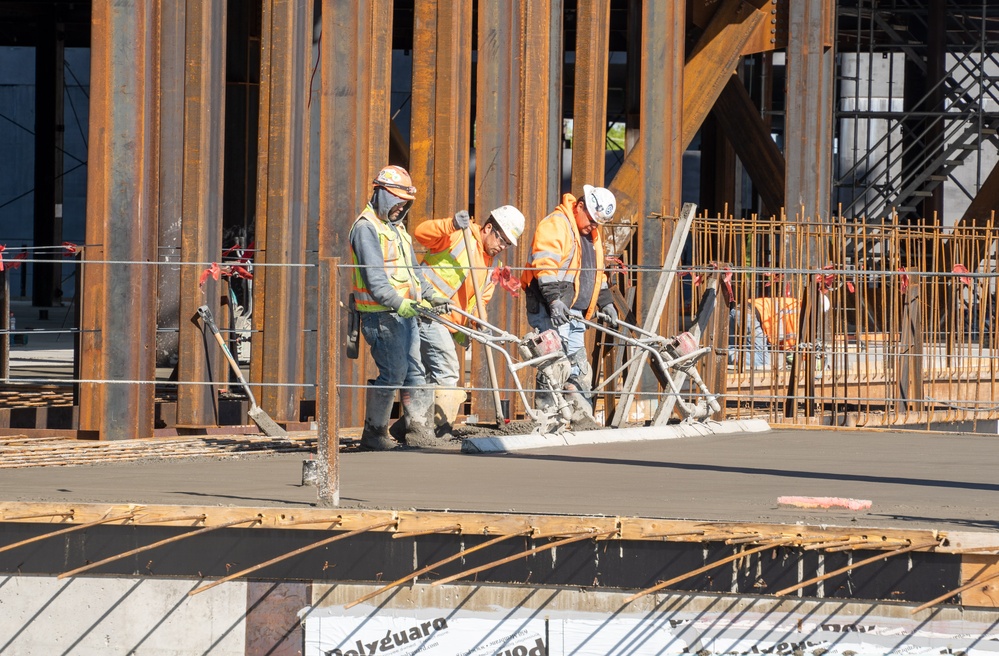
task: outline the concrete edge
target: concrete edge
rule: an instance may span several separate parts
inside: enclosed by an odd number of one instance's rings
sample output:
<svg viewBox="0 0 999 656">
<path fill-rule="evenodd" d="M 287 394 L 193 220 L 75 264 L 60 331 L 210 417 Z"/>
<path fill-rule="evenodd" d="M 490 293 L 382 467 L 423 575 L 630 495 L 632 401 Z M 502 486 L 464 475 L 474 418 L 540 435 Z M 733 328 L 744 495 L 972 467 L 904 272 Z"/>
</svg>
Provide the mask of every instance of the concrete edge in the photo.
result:
<svg viewBox="0 0 999 656">
<path fill-rule="evenodd" d="M 529 434 L 466 438 L 462 443 L 461 449 L 462 453 L 497 453 L 549 447 L 675 439 L 711 435 L 766 432 L 770 430 L 769 422 L 761 419 L 746 419 L 740 420 L 712 421 L 615 429 L 611 428 L 576 432 L 567 431 L 561 434 Z"/>
</svg>

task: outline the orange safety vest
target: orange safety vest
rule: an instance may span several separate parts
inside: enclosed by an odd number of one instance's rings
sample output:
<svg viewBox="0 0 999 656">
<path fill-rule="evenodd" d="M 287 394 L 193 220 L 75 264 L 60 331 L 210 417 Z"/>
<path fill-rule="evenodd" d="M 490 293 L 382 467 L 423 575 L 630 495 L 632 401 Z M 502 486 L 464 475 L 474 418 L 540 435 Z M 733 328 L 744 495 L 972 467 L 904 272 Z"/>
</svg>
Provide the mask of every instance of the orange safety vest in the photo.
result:
<svg viewBox="0 0 999 656">
<path fill-rule="evenodd" d="M 422 258 L 425 276 L 439 295 L 453 300 L 454 304 L 466 312 L 476 314 L 477 310 L 472 278 L 468 274 L 470 263 L 462 230 L 454 230 L 452 218 L 423 221 L 414 231 L 414 238 L 429 251 Z M 494 269 L 493 258 L 486 255 L 483 249 L 481 232 L 478 225 L 471 223 L 473 258 L 471 263 L 484 305 L 488 303 L 495 289 L 491 276 Z M 442 316 L 460 325 L 465 325 L 467 319 L 454 311 Z"/>
<path fill-rule="evenodd" d="M 572 210 L 577 198 L 568 193 L 563 195 L 561 204 L 538 224 L 534 234 L 531 255 L 521 279 L 522 288 L 526 289 L 535 278 L 542 284 L 571 281 L 574 288 L 573 300 L 568 305 L 574 305 L 579 292 L 579 280 L 581 237 Z M 596 271 L 593 290 L 584 317 L 590 319 L 595 311 L 599 292 L 606 279 L 604 271 L 604 251 L 600 230 L 598 226 L 592 233 Z"/>
<path fill-rule="evenodd" d="M 781 296 L 782 297 L 769 297 L 753 299 L 751 303 L 760 318 L 761 327 L 769 343 L 781 350 L 790 350 L 796 346 L 800 303 L 797 298 Z"/>
<path fill-rule="evenodd" d="M 377 217 L 369 203 L 352 225 L 350 233 L 360 221 L 368 221 L 375 229 L 379 239 L 384 262 L 384 270 L 392 287 L 404 298 L 418 300 L 421 296 L 421 287 L 412 257 L 412 239 L 404 229 L 397 230 Z M 351 255 L 353 266 L 353 290 L 357 311 L 364 312 L 392 311 L 392 308 L 380 304 L 373 298 L 368 290 L 364 267 L 360 266 L 355 251 L 351 246 Z"/>
</svg>

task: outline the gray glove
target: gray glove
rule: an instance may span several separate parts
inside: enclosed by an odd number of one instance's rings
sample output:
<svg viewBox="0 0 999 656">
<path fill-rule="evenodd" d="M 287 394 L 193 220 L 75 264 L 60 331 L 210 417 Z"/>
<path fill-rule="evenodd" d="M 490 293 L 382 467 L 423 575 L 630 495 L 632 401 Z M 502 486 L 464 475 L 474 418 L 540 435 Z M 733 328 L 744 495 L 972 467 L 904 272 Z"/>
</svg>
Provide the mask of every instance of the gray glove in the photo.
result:
<svg viewBox="0 0 999 656">
<path fill-rule="evenodd" d="M 435 294 L 428 299 L 432 305 L 436 308 L 445 307 L 450 303 L 450 299 L 439 294 Z"/>
<path fill-rule="evenodd" d="M 557 328 L 569 322 L 570 321 L 569 310 L 568 306 L 562 301 L 558 299 L 549 304 L 549 311 L 552 324 Z"/>
<path fill-rule="evenodd" d="M 607 322 L 611 328 L 618 328 L 619 316 L 615 306 L 611 303 L 600 308 L 601 313 L 605 315 Z"/>
<path fill-rule="evenodd" d="M 470 218 L 468 212 L 465 210 L 460 210 L 454 215 L 453 222 L 455 230 L 463 230 L 470 227 Z"/>
</svg>

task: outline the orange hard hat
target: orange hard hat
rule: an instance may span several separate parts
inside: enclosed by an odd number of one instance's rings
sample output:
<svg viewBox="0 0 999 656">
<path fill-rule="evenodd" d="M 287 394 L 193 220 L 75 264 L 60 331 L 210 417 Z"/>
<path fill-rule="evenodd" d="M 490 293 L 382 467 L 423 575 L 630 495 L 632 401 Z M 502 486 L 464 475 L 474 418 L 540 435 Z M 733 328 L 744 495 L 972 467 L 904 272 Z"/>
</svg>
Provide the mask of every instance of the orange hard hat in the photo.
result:
<svg viewBox="0 0 999 656">
<path fill-rule="evenodd" d="M 410 174 L 402 167 L 395 165 L 390 165 L 381 169 L 375 178 L 372 182 L 373 186 L 386 188 L 389 192 L 398 197 L 410 201 L 415 200 L 416 189 L 413 185 Z"/>
</svg>

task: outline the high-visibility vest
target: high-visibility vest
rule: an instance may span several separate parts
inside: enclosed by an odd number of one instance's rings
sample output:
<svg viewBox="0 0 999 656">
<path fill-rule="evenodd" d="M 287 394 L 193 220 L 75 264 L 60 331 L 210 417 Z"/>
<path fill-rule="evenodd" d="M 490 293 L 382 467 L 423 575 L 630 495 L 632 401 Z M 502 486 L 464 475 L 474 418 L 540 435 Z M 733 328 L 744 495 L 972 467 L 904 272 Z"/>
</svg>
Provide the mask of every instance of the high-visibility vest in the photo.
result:
<svg viewBox="0 0 999 656">
<path fill-rule="evenodd" d="M 470 260 L 463 233 L 459 231 L 451 231 L 449 248 L 427 253 L 423 256 L 423 273 L 437 293 L 453 301 L 454 305 L 469 313 L 477 314 L 477 303 L 469 273 L 474 265 L 474 272 L 485 304 L 491 296 L 492 284 L 492 274 L 498 263 L 494 261 L 486 270 L 486 256 L 481 250 L 481 234 L 477 225 L 470 228 L 472 235 L 472 246 L 478 255 Z M 468 319 L 452 311 L 444 316 L 459 325 L 464 325 Z M 422 239 L 417 228 L 417 239 Z"/>
<path fill-rule="evenodd" d="M 575 221 L 572 208 L 576 201 L 575 197 L 568 193 L 563 195 L 561 204 L 538 224 L 535 232 L 528 264 L 521 278 L 522 287 L 526 289 L 536 277 L 540 285 L 555 282 L 572 282 L 574 289 L 573 301 L 569 305 L 573 305 L 579 292 L 578 274 L 582 259 L 579 247 L 581 236 Z M 592 296 L 588 301 L 585 316 L 588 320 L 594 314 L 600 289 L 605 281 L 603 245 L 599 228 L 592 233 L 596 271 Z"/>
<path fill-rule="evenodd" d="M 782 351 L 792 349 L 796 346 L 800 303 L 797 298 L 781 296 L 782 297 L 773 297 L 757 298 L 752 300 L 752 305 L 759 316 L 761 327 L 769 343 Z"/>
<path fill-rule="evenodd" d="M 466 281 L 470 264 L 465 242 L 460 233 L 456 233 L 459 237 L 449 250 L 425 254 L 423 260 L 426 266 L 425 275 L 433 287 L 443 296 L 452 299 Z M 475 305 L 474 291 L 469 297 L 470 307 Z M 494 265 L 486 272 L 485 279 L 489 281 Z M 480 263 L 476 261 L 476 267 L 482 267 Z"/>
<path fill-rule="evenodd" d="M 404 298 L 416 300 L 420 298 L 421 286 L 417 277 L 414 259 L 410 256 L 413 252 L 411 237 L 404 229 L 400 230 L 379 219 L 369 203 L 351 227 L 351 232 L 360 221 L 367 221 L 374 227 L 379 239 L 384 262 L 384 270 L 392 287 Z M 373 298 L 368 290 L 364 267 L 360 266 L 355 251 L 351 246 L 351 255 L 353 266 L 353 290 L 357 310 L 361 312 L 389 311 L 393 309 L 379 303 Z"/>
</svg>

